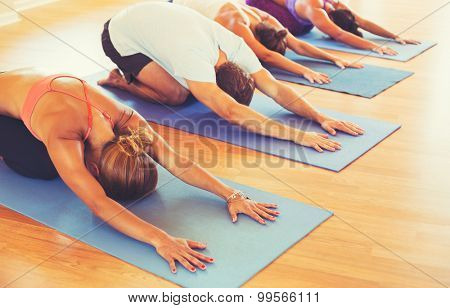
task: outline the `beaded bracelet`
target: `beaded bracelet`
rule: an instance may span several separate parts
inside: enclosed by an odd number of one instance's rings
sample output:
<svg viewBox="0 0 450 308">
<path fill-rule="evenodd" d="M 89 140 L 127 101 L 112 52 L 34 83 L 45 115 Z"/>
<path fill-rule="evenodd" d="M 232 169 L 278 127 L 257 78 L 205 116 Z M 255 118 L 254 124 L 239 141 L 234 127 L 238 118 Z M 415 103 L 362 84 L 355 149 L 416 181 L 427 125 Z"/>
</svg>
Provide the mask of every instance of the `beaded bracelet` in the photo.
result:
<svg viewBox="0 0 450 308">
<path fill-rule="evenodd" d="M 235 190 L 228 198 L 227 196 L 226 202 L 229 203 L 233 202 L 237 200 L 244 199 L 251 199 L 248 196 L 241 191 L 237 190 Z"/>
</svg>

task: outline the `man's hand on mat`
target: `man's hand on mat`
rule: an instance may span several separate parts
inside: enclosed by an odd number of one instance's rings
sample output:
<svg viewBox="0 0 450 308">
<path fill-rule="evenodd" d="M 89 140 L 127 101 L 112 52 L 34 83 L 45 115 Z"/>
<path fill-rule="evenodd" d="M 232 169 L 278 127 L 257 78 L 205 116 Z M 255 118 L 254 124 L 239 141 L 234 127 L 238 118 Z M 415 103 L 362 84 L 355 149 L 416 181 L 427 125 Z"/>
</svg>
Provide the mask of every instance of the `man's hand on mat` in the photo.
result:
<svg viewBox="0 0 450 308">
<path fill-rule="evenodd" d="M 241 199 L 235 200 L 228 202 L 228 209 L 232 222 L 236 222 L 238 218 L 238 214 L 244 214 L 248 216 L 261 224 L 266 224 L 265 218 L 266 219 L 271 221 L 275 221 L 277 216 L 280 214 L 278 211 L 272 210 L 272 208 L 277 208 L 277 205 L 273 204 L 261 203 L 256 202 L 250 199 L 246 199 Z"/>
<path fill-rule="evenodd" d="M 323 152 L 324 149 L 333 152 L 341 149 L 341 143 L 328 139 L 328 135 L 319 133 L 311 132 L 303 132 L 297 140 L 296 143 L 301 145 L 313 148 L 319 152 Z"/>
<path fill-rule="evenodd" d="M 167 235 L 152 246 L 156 248 L 157 253 L 168 262 L 170 269 L 175 274 L 177 270 L 176 265 L 177 261 L 188 270 L 191 272 L 195 272 L 197 267 L 198 268 L 205 271 L 206 265 L 202 262 L 213 263 L 214 259 L 206 256 L 194 250 L 195 249 L 205 249 L 206 245 L 202 243 L 181 238 L 177 238 Z"/>
<path fill-rule="evenodd" d="M 364 131 L 361 127 L 356 124 L 347 121 L 343 121 L 337 120 L 330 118 L 326 118 L 325 120 L 321 121 L 321 127 L 326 131 L 332 135 L 336 135 L 336 130 L 342 131 L 351 135 L 356 136 L 361 135 L 365 132 Z"/>
<path fill-rule="evenodd" d="M 398 36 L 395 39 L 395 41 L 403 45 L 410 44 L 417 45 L 422 43 L 419 41 L 408 39 L 404 39 Z"/>
<path fill-rule="evenodd" d="M 334 60 L 335 65 L 342 69 L 347 68 L 363 68 L 364 66 L 363 64 L 359 63 L 353 63 L 349 61 L 343 60 L 345 59 L 339 59 L 339 58 Z"/>
<path fill-rule="evenodd" d="M 386 46 L 379 46 L 374 48 L 373 47 L 372 51 L 376 52 L 381 55 L 385 54 L 387 55 L 394 56 L 398 54 L 398 52 Z"/>
<path fill-rule="evenodd" d="M 310 70 L 307 70 L 303 75 L 303 77 L 309 81 L 309 82 L 314 84 L 316 82 L 320 84 L 327 84 L 331 82 L 331 80 L 328 76 L 328 75 Z"/>
</svg>

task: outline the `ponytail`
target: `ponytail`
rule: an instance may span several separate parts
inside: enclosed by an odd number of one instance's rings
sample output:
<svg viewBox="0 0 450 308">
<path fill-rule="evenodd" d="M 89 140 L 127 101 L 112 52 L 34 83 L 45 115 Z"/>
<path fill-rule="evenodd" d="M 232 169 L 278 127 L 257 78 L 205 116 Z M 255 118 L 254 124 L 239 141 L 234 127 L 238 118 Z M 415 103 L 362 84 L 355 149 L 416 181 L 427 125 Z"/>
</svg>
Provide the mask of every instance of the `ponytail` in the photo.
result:
<svg viewBox="0 0 450 308">
<path fill-rule="evenodd" d="M 267 48 L 283 55 L 285 54 L 287 47 L 287 43 L 286 36 L 288 35 L 288 31 L 286 29 L 278 30 L 278 31 L 271 25 L 262 21 L 261 23 L 257 24 L 255 30 L 255 34 L 258 40 Z"/>
<path fill-rule="evenodd" d="M 123 153 L 130 157 L 136 157 L 144 153 L 147 147 L 152 144 L 153 140 L 153 136 L 144 128 L 140 128 L 136 130 L 129 130 L 129 134 L 123 135 L 118 136 L 116 141 L 115 141 Z"/>
<path fill-rule="evenodd" d="M 364 37 L 361 31 L 359 31 L 359 25 L 356 21 L 355 17 L 351 11 L 344 9 L 337 9 L 339 10 L 334 10 L 328 13 L 329 16 L 332 21 L 338 26 L 342 29 L 360 37 Z"/>
</svg>

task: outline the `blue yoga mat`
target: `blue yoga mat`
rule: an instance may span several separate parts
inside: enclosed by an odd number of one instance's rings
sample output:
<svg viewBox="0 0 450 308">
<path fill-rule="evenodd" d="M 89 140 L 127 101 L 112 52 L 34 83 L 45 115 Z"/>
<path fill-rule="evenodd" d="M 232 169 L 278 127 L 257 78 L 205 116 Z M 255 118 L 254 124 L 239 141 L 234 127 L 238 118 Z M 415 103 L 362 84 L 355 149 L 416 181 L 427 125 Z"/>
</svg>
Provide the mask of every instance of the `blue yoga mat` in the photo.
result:
<svg viewBox="0 0 450 308">
<path fill-rule="evenodd" d="M 130 210 L 143 219 L 166 231 L 171 235 L 206 242 L 208 247 L 205 253 L 215 258 L 216 262 L 205 271 L 198 270 L 193 274 L 178 266 L 178 274 L 172 274 L 166 262 L 160 258 L 152 247 L 132 239 L 116 231 L 94 216 L 90 210 L 60 180 L 44 181 L 25 178 L 14 173 L 0 161 L 0 203 L 9 208 L 138 267 L 185 287 L 238 287 L 244 283 L 331 216 L 331 212 L 288 199 L 229 181 L 224 181 L 246 192 L 256 200 L 279 204 L 281 214 L 277 221 L 263 226 L 241 215 L 237 223 L 231 223 L 224 201 L 209 193 L 185 184 L 171 175 L 163 169 L 159 169 L 160 177 L 157 191 L 143 200 L 128 205 Z"/>
<path fill-rule="evenodd" d="M 343 70 L 329 62 L 303 57 L 296 54 L 292 51 L 288 51 L 286 55 L 288 58 L 309 68 L 315 71 L 326 73 L 332 79 L 331 83 L 321 85 L 317 83 L 312 84 L 304 78 L 295 74 L 277 68 L 269 67 L 267 68 L 277 79 L 318 88 L 360 96 L 368 98 L 372 98 L 380 93 L 413 74 L 412 72 L 370 65 L 366 65 L 360 69 L 348 68 Z"/>
<path fill-rule="evenodd" d="M 173 107 L 146 102 L 126 92 L 115 89 L 98 87 L 104 94 L 125 104 L 135 109 L 147 120 L 166 126 L 175 128 L 199 135 L 219 140 L 246 148 L 338 172 L 351 163 L 398 129 L 400 125 L 373 119 L 359 117 L 328 110 L 321 110 L 328 115 L 343 120 L 353 121 L 366 129 L 366 133 L 358 137 L 354 137 L 344 133 L 339 133 L 331 138 L 340 141 L 343 147 L 340 151 L 319 153 L 312 149 L 297 145 L 291 142 L 267 137 L 250 132 L 236 125 L 231 124 L 219 117 L 203 104 L 192 99 L 181 106 Z M 279 106 L 270 98 L 256 94 L 250 106 L 257 111 L 276 120 L 301 129 L 309 131 L 324 132 L 318 124 L 295 115 Z M 106 73 L 98 73 L 85 79 L 92 85 L 96 85 L 96 81 L 104 77 Z"/>
<path fill-rule="evenodd" d="M 367 55 L 373 57 L 383 58 L 391 60 L 406 62 L 424 52 L 437 44 L 437 42 L 423 41 L 418 45 L 402 45 L 395 42 L 395 41 L 379 37 L 370 33 L 364 32 L 364 38 L 372 41 L 380 45 L 385 45 L 399 52 L 396 56 L 380 55 L 378 53 L 366 50 L 357 49 L 343 43 L 330 39 L 327 35 L 316 29 L 313 29 L 309 34 L 297 37 L 300 39 L 318 47 L 333 50 L 363 55 Z"/>
</svg>

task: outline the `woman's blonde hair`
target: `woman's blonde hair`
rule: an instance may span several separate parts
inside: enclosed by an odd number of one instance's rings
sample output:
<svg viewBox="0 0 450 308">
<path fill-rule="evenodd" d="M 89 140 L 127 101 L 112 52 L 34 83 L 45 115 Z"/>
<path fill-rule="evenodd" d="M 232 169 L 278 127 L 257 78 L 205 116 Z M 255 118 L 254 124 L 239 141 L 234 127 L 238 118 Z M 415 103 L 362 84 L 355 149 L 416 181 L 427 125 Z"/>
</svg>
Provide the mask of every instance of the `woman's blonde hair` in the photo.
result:
<svg viewBox="0 0 450 308">
<path fill-rule="evenodd" d="M 136 130 L 130 130 L 126 133 L 118 136 L 104 147 L 102 153 L 99 166 L 99 175 L 98 179 L 108 196 L 113 199 L 122 201 L 137 199 L 155 190 L 158 179 L 157 165 L 148 152 L 153 140 L 153 136 L 144 128 Z"/>
</svg>

